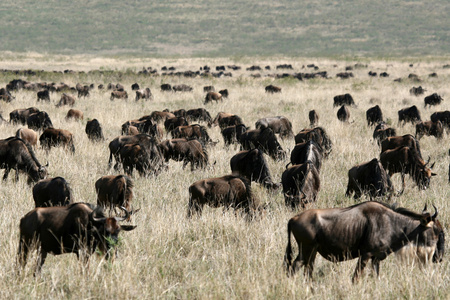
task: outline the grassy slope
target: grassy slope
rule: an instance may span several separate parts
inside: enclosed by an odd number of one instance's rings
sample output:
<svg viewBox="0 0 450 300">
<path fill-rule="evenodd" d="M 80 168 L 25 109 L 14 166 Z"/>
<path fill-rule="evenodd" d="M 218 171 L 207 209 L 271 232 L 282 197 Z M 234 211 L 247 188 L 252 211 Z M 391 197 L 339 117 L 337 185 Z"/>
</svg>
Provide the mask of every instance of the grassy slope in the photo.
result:
<svg viewBox="0 0 450 300">
<path fill-rule="evenodd" d="M 98 0 L 73 2 L 67 0 L 55 1 L 5 0 L 0 3 L 0 51 L 63 53 L 69 54 L 84 53 L 118 54 L 133 53 L 155 56 L 179 55 L 212 56 L 269 55 L 322 56 L 347 55 L 384 56 L 421 55 L 447 55 L 450 51 L 450 43 L 447 14 L 449 5 L 447 0 L 411 1 L 365 0 L 344 2 L 327 0 L 309 1 L 242 1 L 238 0 L 222 1 L 197 0 L 193 1 L 114 1 Z"/>
</svg>

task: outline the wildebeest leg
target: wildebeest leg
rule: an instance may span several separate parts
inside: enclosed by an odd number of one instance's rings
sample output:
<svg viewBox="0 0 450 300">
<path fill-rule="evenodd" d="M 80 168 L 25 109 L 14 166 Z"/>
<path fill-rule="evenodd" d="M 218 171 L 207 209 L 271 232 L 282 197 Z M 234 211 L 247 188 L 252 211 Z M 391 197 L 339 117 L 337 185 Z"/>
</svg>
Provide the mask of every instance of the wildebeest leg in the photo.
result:
<svg viewBox="0 0 450 300">
<path fill-rule="evenodd" d="M 26 264 L 29 250 L 29 248 L 26 242 L 21 238 L 19 242 L 18 255 L 18 262 L 21 268 L 24 268 Z"/>
<path fill-rule="evenodd" d="M 293 263 L 293 272 L 295 272 L 302 266 L 306 267 L 305 268 L 304 273 L 306 277 L 312 278 L 312 274 L 314 266 L 314 263 L 317 252 L 317 248 L 309 246 L 302 244 L 300 247 L 299 254 Z"/>
<path fill-rule="evenodd" d="M 47 252 L 46 252 L 41 249 L 41 251 L 38 258 L 36 268 L 35 275 L 40 273 L 42 266 L 44 263 L 47 256 Z"/>
<path fill-rule="evenodd" d="M 354 283 L 358 280 L 360 275 L 362 274 L 365 267 L 366 266 L 369 259 L 370 258 L 365 255 L 362 255 L 358 260 L 356 268 L 354 274 L 352 278 L 352 282 Z"/>
<path fill-rule="evenodd" d="M 188 207 L 188 211 L 187 218 L 190 218 L 195 214 L 200 216 L 202 212 L 203 205 L 202 204 L 198 204 L 196 200 L 193 201 L 192 197 L 189 201 Z"/>
<path fill-rule="evenodd" d="M 9 174 L 10 170 L 10 169 L 8 166 L 5 170 L 3 178 L 4 182 L 6 180 Z"/>
<path fill-rule="evenodd" d="M 377 276 L 378 278 L 379 276 L 379 270 L 380 264 L 380 260 L 376 258 L 372 258 L 372 268 L 375 272 Z"/>
</svg>

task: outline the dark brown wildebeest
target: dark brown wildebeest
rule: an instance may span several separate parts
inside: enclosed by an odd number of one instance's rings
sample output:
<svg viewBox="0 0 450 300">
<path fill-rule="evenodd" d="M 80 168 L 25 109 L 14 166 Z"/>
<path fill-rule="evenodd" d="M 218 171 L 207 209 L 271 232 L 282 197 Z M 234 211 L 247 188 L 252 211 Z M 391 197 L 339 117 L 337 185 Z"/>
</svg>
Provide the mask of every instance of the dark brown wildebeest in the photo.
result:
<svg viewBox="0 0 450 300">
<path fill-rule="evenodd" d="M 77 93 L 78 98 L 85 97 L 89 96 L 90 87 L 87 85 L 82 85 L 78 83 L 76 85 L 76 89 L 78 93 L 78 95 Z"/>
<path fill-rule="evenodd" d="M 76 120 L 82 120 L 84 119 L 84 115 L 82 111 L 75 109 L 69 109 L 65 118 L 67 120 L 73 119 Z"/>
<path fill-rule="evenodd" d="M 45 89 L 45 90 L 38 91 L 37 94 L 37 100 L 38 102 L 42 100 L 42 101 L 46 101 L 50 102 L 50 97 L 49 90 Z"/>
<path fill-rule="evenodd" d="M 153 137 L 147 134 L 137 134 L 139 135 L 127 136 L 121 136 L 117 137 L 109 143 L 109 146 L 110 154 L 108 162 L 108 166 L 111 167 L 112 165 L 113 158 L 114 158 L 116 162 L 114 166 L 114 169 L 118 170 L 120 161 L 119 156 L 119 152 L 122 147 L 127 144 L 137 144 L 146 140 L 152 141 L 155 143 L 157 143 L 156 139 Z"/>
<path fill-rule="evenodd" d="M 75 148 L 73 140 L 73 134 L 67 130 L 51 128 L 48 128 L 44 130 L 39 139 L 42 148 L 48 151 L 53 147 L 61 146 L 68 149 L 73 153 L 75 153 Z"/>
<path fill-rule="evenodd" d="M 203 89 L 203 91 L 207 93 L 208 92 L 213 92 L 215 91 L 215 87 L 213 86 L 204 86 Z"/>
<path fill-rule="evenodd" d="M 342 105 L 338 110 L 337 113 L 337 117 L 339 121 L 348 123 L 349 121 L 350 116 L 350 112 L 347 106 L 346 105 Z"/>
<path fill-rule="evenodd" d="M 150 89 L 148 88 L 144 88 L 146 89 L 137 90 L 136 93 L 135 101 L 137 101 L 141 99 L 148 100 L 153 100 L 153 96 Z"/>
<path fill-rule="evenodd" d="M 276 189 L 280 188 L 280 183 L 274 183 L 270 174 L 268 166 L 266 160 L 264 159 L 263 152 L 259 149 L 254 149 L 252 150 L 247 150 L 241 151 L 235 155 L 230 159 L 230 165 L 233 175 L 239 175 L 244 177 L 251 181 L 257 182 L 261 184 L 268 189 Z"/>
<path fill-rule="evenodd" d="M 29 107 L 31 108 L 22 109 L 18 109 L 14 110 L 9 114 L 10 118 L 10 122 L 13 124 L 17 124 L 19 123 L 23 125 L 25 125 L 29 116 L 34 113 L 36 113 L 40 111 L 38 108 L 34 107 Z"/>
<path fill-rule="evenodd" d="M 163 122 L 169 118 L 177 117 L 172 113 L 167 111 L 154 111 L 149 115 L 147 115 L 140 118 L 139 121 L 150 119 L 154 122 Z"/>
<path fill-rule="evenodd" d="M 133 199 L 133 190 L 134 184 L 132 180 L 128 176 L 122 175 L 105 175 L 98 179 L 95 183 L 95 187 L 97 195 L 97 205 L 105 208 L 124 207 L 127 211 L 131 211 L 131 203 Z"/>
<path fill-rule="evenodd" d="M 284 261 L 288 275 L 295 273 L 301 266 L 305 266 L 305 275 L 312 277 L 314 261 L 318 251 L 326 259 L 334 262 L 359 258 L 353 277 L 353 282 L 356 282 L 370 259 L 374 270 L 378 276 L 380 263 L 393 251 L 403 255 L 403 250 L 415 250 L 411 254 L 418 258 L 424 263 L 431 261 L 440 263 L 444 254 L 445 235 L 442 227 L 437 218 L 438 212 L 436 208 L 434 216 L 426 211 L 426 206 L 421 214 L 415 213 L 404 208 L 391 208 L 385 204 L 370 201 L 343 208 L 313 209 L 307 210 L 290 219 L 287 226 L 288 240 Z M 291 243 L 291 233 L 293 234 L 300 250 L 296 259 L 292 263 L 293 253 Z"/>
<path fill-rule="evenodd" d="M 177 117 L 185 117 L 186 119 L 186 110 L 184 109 L 179 109 L 171 112 Z M 163 111 L 170 111 L 167 109 L 165 110 Z"/>
<path fill-rule="evenodd" d="M 15 137 L 21 139 L 27 143 L 32 146 L 36 146 L 37 144 L 38 137 L 37 132 L 34 131 L 34 130 L 26 128 L 19 128 L 16 132 L 16 133 Z"/>
<path fill-rule="evenodd" d="M 166 131 L 169 132 L 179 126 L 188 126 L 189 124 L 185 117 L 176 117 L 172 118 L 169 118 L 164 121 L 164 126 Z"/>
<path fill-rule="evenodd" d="M 384 122 L 381 122 L 375 127 L 373 135 L 373 139 L 376 140 L 378 145 L 380 146 L 382 141 L 388 137 L 397 136 L 396 131 L 395 129 L 390 127 L 383 121 Z"/>
<path fill-rule="evenodd" d="M 163 84 L 160 86 L 162 92 L 163 91 L 173 91 L 172 88 L 173 87 L 169 84 Z"/>
<path fill-rule="evenodd" d="M 316 128 L 308 129 L 304 129 L 299 132 L 294 138 L 296 144 L 307 142 L 307 141 L 312 140 L 316 142 L 324 151 L 323 152 L 324 157 L 327 157 L 330 153 L 332 149 L 332 143 L 325 130 L 321 127 L 314 127 Z"/>
<path fill-rule="evenodd" d="M 286 156 L 286 152 L 282 148 L 273 132 L 270 128 L 261 129 L 249 130 L 241 134 L 239 141 L 243 149 L 247 150 L 251 150 L 255 148 L 258 148 L 275 160 L 283 160 Z"/>
<path fill-rule="evenodd" d="M 152 139 L 148 139 L 142 140 L 137 143 L 133 144 L 126 144 L 121 147 L 118 152 L 119 156 L 119 161 L 122 162 L 124 170 L 130 177 L 133 173 L 134 168 L 139 172 L 140 176 L 158 175 L 164 167 L 163 156 L 161 150 L 153 137 Z"/>
<path fill-rule="evenodd" d="M 75 102 L 75 98 L 70 95 L 63 93 L 61 96 L 60 100 L 56 106 L 56 107 L 60 107 L 65 105 L 74 106 Z"/>
<path fill-rule="evenodd" d="M 293 138 L 292 123 L 286 117 L 282 116 L 278 116 L 274 117 L 260 118 L 255 124 L 256 129 L 260 129 L 271 128 L 274 134 L 280 134 L 281 139 L 288 138 Z"/>
<path fill-rule="evenodd" d="M 381 163 L 376 157 L 373 160 L 353 167 L 348 171 L 348 184 L 346 192 L 346 196 L 349 198 L 354 191 L 354 198 L 357 199 L 361 197 L 363 193 L 367 193 L 370 198 L 382 197 L 388 194 L 391 195 L 393 191 L 393 188 L 391 180 L 389 176 L 386 172 Z"/>
<path fill-rule="evenodd" d="M 43 111 L 41 111 L 34 113 L 30 114 L 26 121 L 27 126 L 31 129 L 38 131 L 40 130 L 44 130 L 48 128 L 53 128 L 53 125 L 51 120 L 47 112 Z"/>
<path fill-rule="evenodd" d="M 431 107 L 432 106 L 441 104 L 441 103 L 443 100 L 443 98 L 439 95 L 436 93 L 432 93 L 434 94 L 425 97 L 424 100 L 424 106 L 426 109 L 427 105 Z"/>
<path fill-rule="evenodd" d="M 409 134 L 405 134 L 407 135 L 399 136 L 395 136 L 389 137 L 385 139 L 381 142 L 381 152 L 383 152 L 389 149 L 394 149 L 398 147 L 405 146 L 415 150 L 419 154 L 420 158 L 422 158 L 419 141 L 413 136 Z"/>
<path fill-rule="evenodd" d="M 195 109 L 190 109 L 186 111 L 185 117 L 190 121 L 200 121 L 207 122 L 208 126 L 211 127 L 212 122 L 212 118 L 210 114 L 206 109 L 202 108 L 199 108 Z"/>
<path fill-rule="evenodd" d="M 225 146 L 229 146 L 229 145 L 238 143 L 240 139 L 240 137 L 244 132 L 248 130 L 248 126 L 247 128 L 244 124 L 240 124 L 238 125 L 228 126 L 221 131 L 221 133 L 223 137 Z"/>
<path fill-rule="evenodd" d="M 268 93 L 281 93 L 281 87 L 276 86 L 272 85 L 269 85 L 265 87 L 265 92 Z"/>
<path fill-rule="evenodd" d="M 215 118 L 212 123 L 213 126 L 219 126 L 221 130 L 229 126 L 238 125 L 243 123 L 242 119 L 237 115 L 235 115 L 223 112 L 219 112 Z"/>
<path fill-rule="evenodd" d="M 446 110 L 447 111 L 440 111 L 433 113 L 430 117 L 431 121 L 434 122 L 440 121 L 442 124 L 445 128 L 446 128 L 447 134 L 450 129 L 450 111 Z"/>
<path fill-rule="evenodd" d="M 213 101 L 216 101 L 216 104 L 219 100 L 222 101 L 223 99 L 221 94 L 217 92 L 208 92 L 205 97 L 204 104 L 207 104 Z"/>
<path fill-rule="evenodd" d="M 420 113 L 418 109 L 414 104 L 413 106 L 399 110 L 398 113 L 399 121 L 399 125 L 404 126 L 407 122 L 411 122 L 414 126 L 414 124 L 421 121 L 421 118 Z"/>
<path fill-rule="evenodd" d="M 308 141 L 303 143 L 296 144 L 294 148 L 291 153 L 290 159 L 290 163 L 293 165 L 303 164 L 307 162 L 307 161 L 311 161 L 314 165 L 316 169 L 320 172 L 321 166 L 322 165 L 323 151 L 321 147 L 313 140 Z"/>
<path fill-rule="evenodd" d="M 134 127 L 137 131 L 137 133 L 144 133 L 148 134 L 152 131 L 152 127 L 157 125 L 150 119 L 139 121 L 141 120 L 131 120 L 126 122 L 121 126 L 122 130 L 122 135 L 126 135 L 131 134 L 129 133 L 134 131 L 129 129 L 131 128 L 129 127 Z"/>
<path fill-rule="evenodd" d="M 72 204 L 73 202 L 72 192 L 67 182 L 64 178 L 60 177 L 56 177 L 54 178 L 49 178 L 41 180 L 35 184 L 32 190 L 33 198 L 35 203 L 35 207 L 65 206 Z"/>
<path fill-rule="evenodd" d="M 138 83 L 135 83 L 131 85 L 131 89 L 134 91 L 140 90 L 140 87 Z"/>
<path fill-rule="evenodd" d="M 209 136 L 206 127 L 198 124 L 192 124 L 194 125 L 180 126 L 177 127 L 171 131 L 171 134 L 173 138 L 184 138 L 191 139 L 195 138 L 202 142 L 205 145 L 210 144 L 214 145 L 218 142 L 213 142 Z"/>
<path fill-rule="evenodd" d="M 184 138 L 179 138 L 177 139 L 172 139 L 163 141 L 159 145 L 165 160 L 167 163 L 171 158 L 175 161 L 183 161 L 183 170 L 189 162 L 191 165 L 191 172 L 197 168 L 205 168 L 208 163 L 208 154 L 206 150 L 198 140 L 188 140 Z"/>
<path fill-rule="evenodd" d="M 123 99 L 127 100 L 128 98 L 128 93 L 125 91 L 115 91 L 111 92 L 110 100 L 113 101 L 115 99 Z"/>
<path fill-rule="evenodd" d="M 0 141 L 0 168 L 5 170 L 3 180 L 6 180 L 11 169 L 16 170 L 16 179 L 18 181 L 19 171 L 26 173 L 28 176 L 28 183 L 35 182 L 41 179 L 44 179 L 47 175 L 47 171 L 46 166 L 42 166 L 37 159 L 34 152 L 30 146 L 20 138 L 12 137 Z"/>
<path fill-rule="evenodd" d="M 366 112 L 366 118 L 368 126 L 372 126 L 377 124 L 381 122 L 383 122 L 383 115 L 381 109 L 377 104 L 376 106 L 369 108 Z"/>
<path fill-rule="evenodd" d="M 185 84 L 180 84 L 178 85 L 174 85 L 172 88 L 173 91 L 176 92 L 190 92 L 194 89 L 192 87 Z"/>
<path fill-rule="evenodd" d="M 125 217 L 105 217 L 101 207 L 95 208 L 89 204 L 83 203 L 75 203 L 68 206 L 36 208 L 25 215 L 20 222 L 20 236 L 18 254 L 18 260 L 23 269 L 26 264 L 28 253 L 34 249 L 38 250 L 39 256 L 36 272 L 39 272 L 46 259 L 47 253 L 52 253 L 56 255 L 67 253 L 75 253 L 79 257 L 89 258 L 95 251 L 98 247 L 101 253 L 106 255 L 106 258 L 110 258 L 113 247 L 117 245 L 119 231 L 131 231 L 137 226 L 125 225 L 121 225 L 118 223 L 125 220 L 129 217 L 129 213 L 126 209 L 121 208 L 125 213 Z"/>
<path fill-rule="evenodd" d="M 335 107 L 345 105 L 343 104 L 350 106 L 355 106 L 355 103 L 352 96 L 348 93 L 341 95 L 337 95 L 333 97 L 334 102 L 333 106 Z"/>
<path fill-rule="evenodd" d="M 219 92 L 222 96 L 222 98 L 228 98 L 229 96 L 229 94 L 228 89 L 222 89 L 224 90 L 220 90 Z"/>
<path fill-rule="evenodd" d="M 428 121 L 424 121 L 416 124 L 416 133 L 415 137 L 419 140 L 425 135 L 430 136 L 434 136 L 438 139 L 442 139 L 443 137 L 443 132 L 444 132 L 442 123 L 438 120 L 437 122 Z"/>
<path fill-rule="evenodd" d="M 92 119 L 94 120 L 89 120 L 87 121 L 85 131 L 89 139 L 89 140 L 97 142 L 98 141 L 104 140 L 104 138 L 101 125 L 97 119 Z"/>
<path fill-rule="evenodd" d="M 420 85 L 419 87 L 412 87 L 409 91 L 411 95 L 419 96 L 420 95 L 425 94 L 423 93 L 427 90 L 423 89 Z"/>
<path fill-rule="evenodd" d="M 312 111 L 309 111 L 308 115 L 310 122 L 310 127 L 316 127 L 314 126 L 318 125 L 319 119 L 319 117 L 316 111 L 314 110 L 310 110 Z"/>
<path fill-rule="evenodd" d="M 431 177 L 437 175 L 430 170 L 433 168 L 434 164 L 429 168 L 427 166 L 428 162 L 425 163 L 423 160 L 415 150 L 405 146 L 393 149 L 389 149 L 380 153 L 380 160 L 384 168 L 388 171 L 390 176 L 396 173 L 401 173 L 402 187 L 400 194 L 404 192 L 405 184 L 404 175 L 407 173 L 414 179 L 419 189 L 427 189 L 430 183 Z"/>
<path fill-rule="evenodd" d="M 294 210 L 300 206 L 305 209 L 306 203 L 315 202 L 320 188 L 320 181 L 319 172 L 311 161 L 308 161 L 302 164 L 291 166 L 284 171 L 282 175 L 282 180 L 283 192 L 286 206 Z"/>
<path fill-rule="evenodd" d="M 255 211 L 260 209 L 259 199 L 257 199 L 253 194 L 250 185 L 250 181 L 242 177 L 234 175 L 227 175 L 221 177 L 204 179 L 194 182 L 189 188 L 189 200 L 187 217 L 189 218 L 195 215 L 201 215 L 205 204 L 215 208 L 223 206 L 225 209 L 232 208 L 236 211 L 238 209 L 243 209 L 246 214 L 250 217 L 254 216 Z"/>
</svg>

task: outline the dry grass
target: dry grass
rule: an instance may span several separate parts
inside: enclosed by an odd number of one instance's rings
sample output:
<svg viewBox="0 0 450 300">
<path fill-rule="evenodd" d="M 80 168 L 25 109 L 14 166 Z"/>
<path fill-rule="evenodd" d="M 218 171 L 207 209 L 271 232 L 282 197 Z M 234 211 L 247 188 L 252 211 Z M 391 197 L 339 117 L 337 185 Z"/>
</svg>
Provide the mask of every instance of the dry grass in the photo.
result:
<svg viewBox="0 0 450 300">
<path fill-rule="evenodd" d="M 380 279 L 365 275 L 356 285 L 351 285 L 351 276 L 357 261 L 334 264 L 321 258 L 316 259 L 313 282 L 308 282 L 301 273 L 293 278 L 286 278 L 282 264 L 286 241 L 286 223 L 295 213 L 285 209 L 282 193 L 269 193 L 257 184 L 253 184 L 254 191 L 270 208 L 263 220 L 249 223 L 230 212 L 207 208 L 200 219 L 186 220 L 189 185 L 199 179 L 230 174 L 229 159 L 239 150 L 225 149 L 218 127 L 208 130 L 213 140 L 221 140 L 209 153 L 214 167 L 192 172 L 182 169 L 180 163 L 170 162 L 170 170 L 155 178 L 135 177 L 135 206 L 142 209 L 132 221 L 139 226 L 135 231 L 122 233 L 119 258 L 112 264 L 94 255 L 87 266 L 82 266 L 75 255 L 49 256 L 39 277 L 33 277 L 33 264 L 31 258 L 23 276 L 17 276 L 15 260 L 18 242 L 18 226 L 20 218 L 34 207 L 30 188 L 22 175 L 17 183 L 10 178 L 0 186 L 1 219 L 0 252 L 0 298 L 114 298 L 251 299 L 272 298 L 315 299 L 336 298 L 363 299 L 410 298 L 425 299 L 450 297 L 448 254 L 440 264 L 422 268 L 415 264 L 401 263 L 392 256 L 382 262 Z M 324 162 L 321 174 L 322 185 L 318 201 L 309 207 L 340 207 L 354 204 L 355 200 L 344 197 L 347 181 L 347 171 L 354 165 L 379 156 L 379 149 L 372 139 L 373 129 L 366 126 L 365 110 L 379 103 L 387 120 L 397 127 L 397 109 L 416 104 L 426 120 L 433 111 L 450 109 L 449 70 L 441 68 L 446 62 L 435 60 L 414 61 L 414 67 L 403 61 L 367 61 L 369 68 L 353 70 L 354 79 L 342 80 L 334 76 L 348 65 L 355 65 L 353 61 L 310 60 L 278 58 L 258 59 L 246 58 L 237 62 L 224 59 L 203 59 L 107 61 L 88 57 L 68 58 L 48 61 L 43 57 L 12 58 L 1 66 L 15 68 L 89 70 L 99 68 L 123 70 L 127 68 L 138 69 L 144 66 L 175 66 L 182 70 L 195 70 L 204 65 L 238 64 L 247 67 L 254 64 L 273 66 L 282 63 L 292 63 L 295 71 L 300 71 L 303 64 L 312 63 L 329 72 L 331 79 L 317 79 L 303 82 L 295 80 L 251 79 L 246 71 L 234 72 L 232 78 L 214 79 L 210 78 L 196 79 L 125 76 L 118 78 L 95 75 L 44 75 L 28 79 L 34 81 L 63 81 L 69 84 L 121 82 L 132 96 L 130 85 L 135 82 L 152 89 L 155 100 L 151 102 L 111 101 L 107 92 L 95 90 L 89 98 L 78 100 L 74 107 L 84 112 L 85 120 L 81 122 L 66 122 L 64 118 L 69 107 L 56 108 L 54 104 L 60 99 L 58 94 L 51 94 L 52 104 L 36 103 L 35 92 L 22 91 L 15 94 L 16 100 L 10 104 L 0 103 L 5 118 L 12 109 L 35 106 L 48 112 L 55 127 L 70 130 L 75 136 L 76 155 L 72 155 L 59 148 L 51 150 L 48 156 L 39 146 L 36 150 L 39 161 L 50 163 L 49 171 L 52 176 L 63 176 L 71 184 L 76 200 L 95 203 L 94 181 L 99 177 L 114 172 L 107 168 L 108 142 L 120 134 L 120 124 L 156 110 L 203 107 L 203 86 L 212 84 L 218 89 L 229 88 L 230 98 L 222 103 L 205 106 L 214 115 L 221 111 L 239 114 L 250 127 L 259 117 L 283 115 L 290 119 L 296 132 L 308 125 L 308 111 L 315 108 L 320 117 L 320 125 L 326 129 L 334 144 L 330 158 Z M 422 154 L 436 163 L 430 190 L 419 191 L 409 178 L 404 196 L 394 199 L 401 205 L 420 212 L 425 202 L 439 207 L 441 222 L 447 230 L 450 223 L 448 176 L 449 135 L 441 141 L 425 136 L 421 141 Z M 409 73 L 415 73 L 424 80 L 421 84 L 429 94 L 436 92 L 444 97 L 443 105 L 430 109 L 423 109 L 423 97 L 409 96 L 409 89 L 419 84 L 407 80 L 402 83 L 392 82 L 395 77 L 407 77 Z M 352 124 L 341 124 L 332 105 L 332 96 L 347 92 L 352 94 L 358 106 L 350 109 Z M 103 126 L 106 142 L 95 144 L 89 142 L 84 131 L 86 118 L 97 118 Z M 190 84 L 195 88 L 192 93 L 161 93 L 158 88 L 162 82 Z M 277 163 L 267 157 L 272 175 L 279 181 L 287 161 Z M 1 125 L 0 138 L 11 137 L 20 126 Z M 284 89 L 281 94 L 269 95 L 264 92 L 264 86 L 272 82 Z M 368 70 L 389 72 L 390 78 L 368 78 Z M 410 124 L 398 129 L 398 134 L 415 133 L 414 127 Z M 294 140 L 281 141 L 285 149 L 293 149 Z M 4 86 L 10 78 L 2 74 L 0 86 Z M 435 70 L 439 78 L 427 78 Z M 393 181 L 399 189 L 399 179 L 397 174 Z"/>
</svg>

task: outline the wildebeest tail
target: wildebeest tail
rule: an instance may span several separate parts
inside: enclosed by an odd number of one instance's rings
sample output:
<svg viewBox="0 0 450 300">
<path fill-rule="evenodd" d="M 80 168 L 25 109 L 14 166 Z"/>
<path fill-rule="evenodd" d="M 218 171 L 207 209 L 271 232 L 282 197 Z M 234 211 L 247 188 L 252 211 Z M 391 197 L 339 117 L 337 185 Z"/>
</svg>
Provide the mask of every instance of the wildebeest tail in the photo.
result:
<svg viewBox="0 0 450 300">
<path fill-rule="evenodd" d="M 292 272 L 292 254 L 291 235 L 291 219 L 288 223 L 287 228 L 288 241 L 284 258 L 284 264 L 286 268 L 286 273 L 287 271 L 288 277 Z"/>
</svg>

